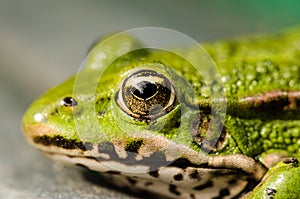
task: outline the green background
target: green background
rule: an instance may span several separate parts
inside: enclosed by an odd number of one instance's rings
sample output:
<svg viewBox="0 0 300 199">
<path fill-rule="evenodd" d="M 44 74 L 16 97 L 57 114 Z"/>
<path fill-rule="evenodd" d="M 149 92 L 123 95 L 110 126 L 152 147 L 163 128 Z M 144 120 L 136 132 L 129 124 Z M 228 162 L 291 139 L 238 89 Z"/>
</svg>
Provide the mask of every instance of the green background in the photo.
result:
<svg viewBox="0 0 300 199">
<path fill-rule="evenodd" d="M 284 28 L 300 24 L 300 1 L 268 0 L 243 1 L 237 0 L 210 0 L 204 1 L 160 0 L 143 1 L 137 0 L 120 1 L 74 0 L 29 0 L 25 1 L 11 0 L 0 0 L 0 109 L 0 136 L 0 198 L 133 198 L 131 196 L 99 186 L 85 180 L 77 169 L 62 166 L 44 158 L 42 154 L 31 147 L 25 142 L 20 129 L 21 117 L 27 106 L 39 95 L 48 88 L 62 81 L 72 74 L 76 73 L 91 44 L 99 37 L 114 32 L 138 27 L 153 26 L 168 28 L 182 32 L 199 41 L 210 41 L 225 38 L 230 38 L 242 35 L 266 32 L 272 33 Z"/>
</svg>

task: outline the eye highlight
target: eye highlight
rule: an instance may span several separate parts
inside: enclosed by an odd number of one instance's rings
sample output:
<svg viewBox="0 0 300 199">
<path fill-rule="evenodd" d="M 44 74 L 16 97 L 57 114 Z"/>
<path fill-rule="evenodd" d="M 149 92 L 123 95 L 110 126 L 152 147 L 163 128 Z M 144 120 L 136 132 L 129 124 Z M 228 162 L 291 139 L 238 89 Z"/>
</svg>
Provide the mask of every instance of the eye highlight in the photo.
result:
<svg viewBox="0 0 300 199">
<path fill-rule="evenodd" d="M 148 120 L 157 118 L 173 110 L 176 100 L 174 87 L 166 76 L 156 71 L 148 69 L 142 69 L 137 71 L 130 75 L 121 83 L 120 88 L 116 96 L 116 101 L 119 107 L 126 113 L 136 119 L 143 120 Z"/>
</svg>

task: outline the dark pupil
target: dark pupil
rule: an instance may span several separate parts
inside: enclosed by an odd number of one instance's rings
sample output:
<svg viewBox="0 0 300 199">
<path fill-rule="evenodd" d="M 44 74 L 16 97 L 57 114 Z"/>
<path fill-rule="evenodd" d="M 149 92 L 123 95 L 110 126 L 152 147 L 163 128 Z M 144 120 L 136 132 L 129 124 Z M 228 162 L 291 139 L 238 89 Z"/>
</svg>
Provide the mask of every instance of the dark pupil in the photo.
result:
<svg viewBox="0 0 300 199">
<path fill-rule="evenodd" d="M 73 106 L 77 106 L 78 104 L 78 103 L 74 98 L 70 97 L 66 97 L 63 99 L 64 105 L 64 106 L 68 107 Z"/>
<path fill-rule="evenodd" d="M 146 81 L 142 81 L 137 84 L 131 89 L 132 93 L 136 96 L 143 99 L 146 99 L 152 96 L 157 92 L 157 88 L 156 84 L 151 83 L 151 82 Z"/>
</svg>

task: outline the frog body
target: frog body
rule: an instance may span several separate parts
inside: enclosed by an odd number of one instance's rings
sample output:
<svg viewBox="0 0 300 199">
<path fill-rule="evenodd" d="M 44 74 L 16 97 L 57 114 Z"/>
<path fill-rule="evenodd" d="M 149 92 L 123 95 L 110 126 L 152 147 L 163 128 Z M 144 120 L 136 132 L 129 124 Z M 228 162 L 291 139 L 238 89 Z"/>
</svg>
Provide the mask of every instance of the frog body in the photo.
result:
<svg viewBox="0 0 300 199">
<path fill-rule="evenodd" d="M 228 198 L 239 197 L 258 198 L 267 192 L 273 192 L 282 197 L 291 198 L 291 192 L 280 190 L 285 186 L 297 185 L 300 176 L 290 174 L 299 171 L 296 166 L 292 169 L 281 163 L 284 158 L 299 158 L 300 130 L 300 29 L 294 29 L 272 36 L 251 37 L 232 41 L 223 41 L 203 45 L 217 66 L 223 85 L 216 84 L 212 76 L 201 74 L 185 59 L 165 50 L 143 49 L 142 44 L 129 36 L 124 36 L 119 40 L 110 43 L 110 48 L 103 48 L 101 42 L 94 47 L 85 62 L 85 68 L 76 75 L 65 82 L 51 89 L 33 103 L 24 115 L 23 124 L 24 133 L 29 142 L 55 159 L 69 163 L 80 165 L 92 170 L 101 172 L 119 186 L 129 186 L 135 190 L 145 190 L 170 198 Z M 110 55 L 118 53 L 125 46 L 133 49 L 137 46 L 141 46 L 138 50 L 134 50 L 113 60 L 105 70 L 100 67 L 109 60 Z M 284 180 L 272 187 L 279 179 L 280 173 L 288 172 Z M 212 93 L 216 91 L 226 93 L 223 97 L 215 98 Z M 188 57 L 194 49 L 183 49 L 182 53 Z M 226 110 L 224 115 L 222 107 L 225 103 Z M 264 198 L 273 198 L 272 193 Z M 300 195 L 298 186 L 295 193 Z"/>
</svg>

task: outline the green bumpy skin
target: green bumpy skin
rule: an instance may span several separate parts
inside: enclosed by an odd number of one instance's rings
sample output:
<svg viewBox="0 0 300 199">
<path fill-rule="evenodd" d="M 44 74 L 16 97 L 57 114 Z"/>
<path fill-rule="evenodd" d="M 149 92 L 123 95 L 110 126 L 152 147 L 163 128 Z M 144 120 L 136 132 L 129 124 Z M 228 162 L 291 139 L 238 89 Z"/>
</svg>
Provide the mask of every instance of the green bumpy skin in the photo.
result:
<svg viewBox="0 0 300 199">
<path fill-rule="evenodd" d="M 256 186 L 256 187 L 252 192 L 245 196 L 245 199 L 249 198 L 256 199 L 281 199 L 285 198 L 294 199 L 299 199 L 300 188 L 299 184 L 300 176 L 300 168 L 297 159 L 288 159 L 283 162 L 278 163 L 277 165 L 273 167 L 268 171 L 260 184 Z"/>
<path fill-rule="evenodd" d="M 213 101 L 218 99 L 211 99 L 209 87 L 204 83 L 204 78 L 214 81 L 208 77 L 204 77 L 200 74 L 184 59 L 166 51 L 146 49 L 137 50 L 121 56 L 115 60 L 109 60 L 119 53 L 118 49 L 125 47 L 129 49 L 143 45 L 127 35 L 122 38 L 122 42 L 116 41 L 111 44 L 111 48 L 105 50 L 98 43 L 92 50 L 85 63 L 85 68 L 76 75 L 65 82 L 51 89 L 31 105 L 24 116 L 23 127 L 27 139 L 42 150 L 55 153 L 57 149 L 48 148 L 50 144 L 42 146 L 34 140 L 38 136 L 59 136 L 64 139 L 76 142 L 101 143 L 107 141 L 133 143 L 137 141 L 131 134 L 143 132 L 156 136 L 162 136 L 173 142 L 184 145 L 208 157 L 223 156 L 234 154 L 242 154 L 250 157 L 270 168 L 261 184 L 251 194 L 248 198 L 294 198 L 300 194 L 299 185 L 300 178 L 298 165 L 279 163 L 282 157 L 299 157 L 300 150 L 300 29 L 296 28 L 271 36 L 261 36 L 208 44 L 204 44 L 204 47 L 215 63 L 220 73 L 223 85 L 214 85 L 216 90 L 224 87 L 226 92 L 226 99 L 227 109 L 225 119 L 222 124 L 224 128 L 224 139 L 218 141 L 217 145 L 209 149 L 210 153 L 206 154 L 201 148 L 207 126 L 201 125 L 195 128 L 191 122 L 200 114 L 209 121 L 210 110 Z M 162 116 L 155 118 L 155 122 L 134 118 L 123 111 L 116 101 L 122 82 L 130 75 L 128 71 L 132 71 L 137 68 L 147 68 L 158 71 L 169 79 L 179 97 L 170 112 Z M 62 99 L 71 95 L 77 102 L 79 106 L 70 107 L 62 105 Z M 182 52 L 188 56 L 194 49 L 186 49 Z M 112 62 L 104 72 L 100 66 Z M 201 139 L 197 140 L 191 131 L 196 131 L 196 136 Z M 272 197 L 268 193 L 276 189 Z M 96 124 L 91 118 L 97 118 Z M 184 124 L 179 128 L 178 123 Z"/>
</svg>

